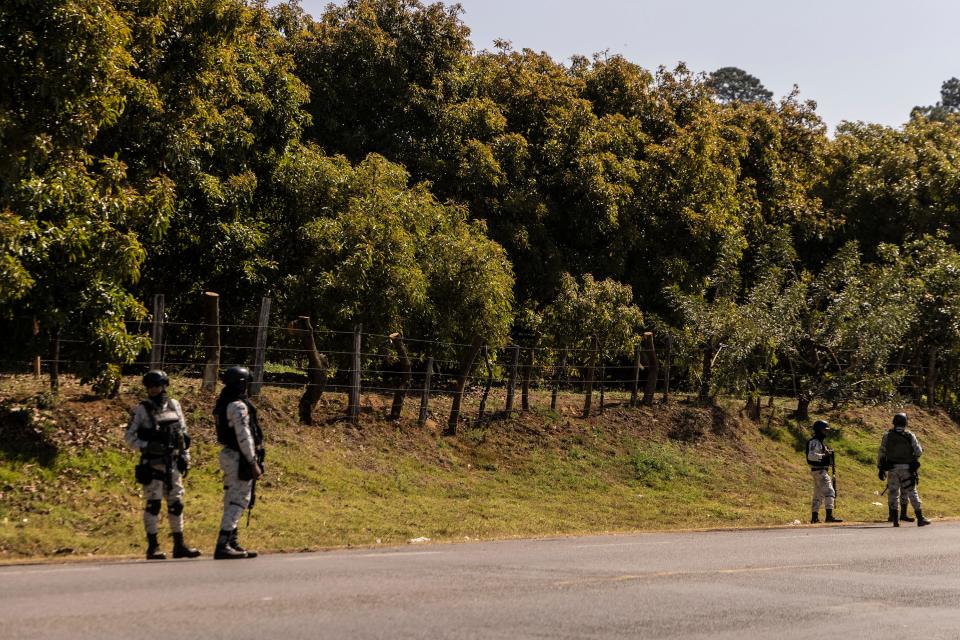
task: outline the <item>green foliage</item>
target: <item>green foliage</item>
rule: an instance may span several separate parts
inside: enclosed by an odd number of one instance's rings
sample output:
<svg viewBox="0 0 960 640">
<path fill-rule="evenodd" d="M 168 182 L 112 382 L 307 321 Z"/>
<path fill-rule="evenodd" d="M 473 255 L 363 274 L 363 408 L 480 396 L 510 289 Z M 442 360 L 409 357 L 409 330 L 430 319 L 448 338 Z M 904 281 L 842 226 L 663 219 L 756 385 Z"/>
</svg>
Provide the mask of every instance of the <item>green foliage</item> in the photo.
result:
<svg viewBox="0 0 960 640">
<path fill-rule="evenodd" d="M 630 287 L 609 279 L 598 281 L 590 274 L 585 274 L 580 282 L 568 273 L 562 276 L 558 297 L 544 309 L 544 325 L 555 346 L 576 349 L 592 349 L 592 338 L 597 339 L 601 355 L 607 358 L 630 353 L 639 342 L 643 323 L 643 315 L 639 308 L 633 304 L 633 295 Z"/>
<path fill-rule="evenodd" d="M 723 103 L 746 102 L 753 102 L 770 103 L 773 93 L 766 89 L 758 78 L 737 67 L 723 67 L 709 74 L 707 84 L 718 100 Z"/>
</svg>

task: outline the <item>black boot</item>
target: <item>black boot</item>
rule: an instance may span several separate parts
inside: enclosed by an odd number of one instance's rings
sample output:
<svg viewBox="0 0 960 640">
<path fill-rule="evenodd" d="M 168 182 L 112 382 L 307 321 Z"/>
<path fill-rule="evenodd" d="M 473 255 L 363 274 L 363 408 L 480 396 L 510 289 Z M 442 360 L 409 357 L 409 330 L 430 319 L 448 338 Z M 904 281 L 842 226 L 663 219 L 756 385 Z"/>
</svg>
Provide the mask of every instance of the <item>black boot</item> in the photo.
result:
<svg viewBox="0 0 960 640">
<path fill-rule="evenodd" d="M 146 559 L 151 560 L 166 560 L 166 554 L 160 550 L 160 546 L 157 538 L 157 534 L 147 534 L 148 547 L 146 553 Z"/>
<path fill-rule="evenodd" d="M 242 559 L 247 557 L 246 553 L 237 550 L 230 545 L 231 532 L 221 530 L 218 536 L 214 559 Z"/>
<path fill-rule="evenodd" d="M 247 558 L 254 558 L 258 556 L 258 552 L 244 549 L 240 544 L 238 540 L 238 536 L 237 529 L 235 528 L 231 531 L 230 544 L 235 550 L 245 553 Z"/>
<path fill-rule="evenodd" d="M 174 532 L 172 535 L 174 543 L 172 552 L 173 558 L 195 558 L 201 556 L 201 551 L 195 548 L 191 548 L 185 545 L 184 540 L 184 534 L 181 532 Z"/>
<path fill-rule="evenodd" d="M 825 522 L 830 523 L 836 523 L 843 522 L 842 519 L 836 518 L 834 517 L 832 509 L 826 509 L 826 513 Z"/>
<path fill-rule="evenodd" d="M 820 522 L 819 518 L 819 514 L 817 511 L 813 511 L 812 514 L 811 520 L 811 524 L 815 524 Z"/>
<path fill-rule="evenodd" d="M 901 505 L 899 520 L 905 522 L 911 523 L 915 521 L 915 518 L 909 517 L 907 507 L 906 505 Z"/>
<path fill-rule="evenodd" d="M 898 509 L 894 508 L 889 510 L 888 522 L 892 522 L 894 527 L 899 527 L 899 514 Z"/>
<path fill-rule="evenodd" d="M 915 512 L 916 514 L 917 526 L 925 526 L 931 524 L 931 521 L 927 520 L 923 515 L 921 510 L 916 510 Z"/>
</svg>

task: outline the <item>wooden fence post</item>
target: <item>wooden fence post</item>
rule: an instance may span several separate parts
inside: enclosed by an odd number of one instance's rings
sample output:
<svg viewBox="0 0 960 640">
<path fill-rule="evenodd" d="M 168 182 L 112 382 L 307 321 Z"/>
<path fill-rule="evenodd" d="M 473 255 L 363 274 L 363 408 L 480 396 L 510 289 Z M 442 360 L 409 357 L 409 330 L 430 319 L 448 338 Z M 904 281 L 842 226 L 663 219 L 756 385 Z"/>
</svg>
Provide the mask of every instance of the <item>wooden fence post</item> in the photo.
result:
<svg viewBox="0 0 960 640">
<path fill-rule="evenodd" d="M 673 341 L 672 334 L 667 334 L 667 349 L 664 378 L 664 384 L 663 403 L 667 403 L 669 401 L 670 387 L 671 365 Z"/>
<path fill-rule="evenodd" d="M 650 407 L 653 403 L 659 372 L 659 365 L 652 332 L 645 332 L 643 337 L 645 344 L 644 352 L 647 363 L 647 377 L 644 395 L 642 403 Z"/>
<path fill-rule="evenodd" d="M 265 296 L 262 300 L 258 321 L 252 377 L 253 379 L 250 384 L 249 393 L 250 397 L 258 397 L 262 387 L 264 375 L 265 354 L 271 304 L 271 299 Z"/>
<path fill-rule="evenodd" d="M 397 353 L 401 369 L 401 382 L 398 388 L 395 390 L 389 419 L 395 421 L 401 418 L 405 398 L 412 383 L 412 378 L 411 363 L 401 334 L 397 332 L 390 334 L 389 338 Z"/>
<path fill-rule="evenodd" d="M 510 348 L 512 353 L 511 358 L 511 362 L 509 374 L 505 408 L 505 413 L 510 414 L 513 409 L 517 374 L 519 358 L 519 345 L 512 345 Z"/>
<path fill-rule="evenodd" d="M 593 336 L 591 346 L 592 346 L 588 365 L 586 375 L 584 392 L 585 396 L 584 399 L 583 418 L 590 418 L 595 368 L 598 350 L 598 340 Z"/>
<path fill-rule="evenodd" d="M 562 350 L 561 360 L 558 369 L 555 371 L 553 388 L 551 395 L 551 410 L 555 411 L 557 407 L 558 394 L 560 382 L 566 369 L 567 353 L 567 349 Z"/>
<path fill-rule="evenodd" d="M 433 372 L 433 366 L 434 360 L 431 354 L 427 360 L 424 375 L 424 383 L 421 398 L 418 421 L 418 425 L 422 426 L 426 423 L 428 416 L 428 409 L 431 387 L 431 380 Z"/>
<path fill-rule="evenodd" d="M 212 393 L 215 389 L 220 363 L 221 344 L 219 325 L 219 294 L 212 292 L 204 292 L 205 341 L 205 364 L 201 389 Z"/>
<path fill-rule="evenodd" d="M 524 368 L 521 390 L 521 403 L 522 411 L 527 412 L 530 410 L 529 401 L 529 391 L 534 359 L 534 347 L 529 347 L 527 361 Z"/>
<path fill-rule="evenodd" d="M 493 371 L 489 356 L 489 347 L 484 344 L 483 351 L 483 355 L 487 374 L 487 378 L 483 394 L 479 405 L 478 416 L 478 420 L 482 420 L 484 416 L 486 403 L 492 386 L 492 379 Z"/>
<path fill-rule="evenodd" d="M 152 345 L 150 367 L 152 369 L 158 369 L 162 368 L 163 343 L 164 305 L 164 294 L 155 294 L 153 300 L 153 320 L 151 338 Z"/>
<path fill-rule="evenodd" d="M 51 392 L 55 395 L 59 392 L 59 372 L 60 350 L 61 329 L 58 325 L 52 334 L 51 351 L 51 359 L 49 371 Z"/>
<path fill-rule="evenodd" d="M 34 347 L 36 350 L 33 363 L 34 378 L 39 379 L 41 375 L 41 357 L 38 340 L 40 333 L 40 327 L 39 322 L 35 316 L 32 322 L 32 333 L 34 340 Z"/>
<path fill-rule="evenodd" d="M 361 360 L 362 328 L 362 322 L 354 326 L 353 347 L 351 361 L 351 376 L 348 406 L 348 417 L 351 423 L 357 424 L 359 419 L 360 403 L 361 371 L 360 372 Z"/>
</svg>

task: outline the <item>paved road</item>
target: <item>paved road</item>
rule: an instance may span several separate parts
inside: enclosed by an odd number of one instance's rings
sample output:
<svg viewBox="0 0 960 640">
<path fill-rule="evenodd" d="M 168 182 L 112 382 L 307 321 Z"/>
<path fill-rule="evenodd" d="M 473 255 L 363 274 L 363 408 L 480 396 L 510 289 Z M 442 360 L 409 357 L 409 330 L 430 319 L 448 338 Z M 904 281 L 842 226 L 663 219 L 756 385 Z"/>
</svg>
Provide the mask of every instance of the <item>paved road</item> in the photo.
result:
<svg viewBox="0 0 960 640">
<path fill-rule="evenodd" d="M 0 567 L 0 638 L 282 638 L 638 638 L 785 639 L 894 637 L 960 638 L 960 523 L 940 522 L 924 529 L 875 525 L 745 531 L 671 533 L 442 545 L 268 556 L 249 561 L 217 562 L 210 560 Z"/>
</svg>

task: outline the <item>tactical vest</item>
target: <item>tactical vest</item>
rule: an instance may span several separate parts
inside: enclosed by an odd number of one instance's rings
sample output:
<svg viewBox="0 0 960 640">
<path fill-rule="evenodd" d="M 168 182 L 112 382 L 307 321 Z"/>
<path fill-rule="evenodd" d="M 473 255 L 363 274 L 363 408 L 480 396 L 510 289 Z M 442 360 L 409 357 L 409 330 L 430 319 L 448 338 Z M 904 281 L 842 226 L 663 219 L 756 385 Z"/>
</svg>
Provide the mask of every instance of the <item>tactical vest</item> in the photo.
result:
<svg viewBox="0 0 960 640">
<path fill-rule="evenodd" d="M 216 417 L 217 439 L 218 443 L 228 448 L 239 451 L 240 449 L 236 433 L 234 429 L 229 423 L 227 415 L 227 405 L 221 410 L 217 412 Z M 258 424 L 257 411 L 255 407 L 245 398 L 238 399 L 245 404 L 248 410 L 249 424 L 255 447 L 259 449 L 262 445 L 263 439 L 262 432 Z"/>
<path fill-rule="evenodd" d="M 885 458 L 888 464 L 911 464 L 915 459 L 911 439 L 907 433 L 901 433 L 891 429 L 888 433 L 886 445 Z"/>
<path fill-rule="evenodd" d="M 819 439 L 812 437 L 807 441 L 806 450 L 807 460 L 808 464 L 811 468 L 820 469 L 828 468 L 828 464 L 823 460 L 815 461 L 810 459 L 809 455 L 810 453 L 810 446 L 813 441 Z"/>
<path fill-rule="evenodd" d="M 153 457 L 162 457 L 168 453 L 168 448 L 177 448 L 179 444 L 180 418 L 170 401 L 165 399 L 163 406 L 159 410 L 151 400 L 145 400 L 140 403 L 150 419 L 150 426 L 138 428 L 138 438 L 148 443 L 144 451 L 145 455 Z"/>
</svg>

